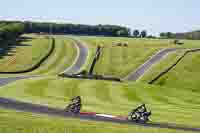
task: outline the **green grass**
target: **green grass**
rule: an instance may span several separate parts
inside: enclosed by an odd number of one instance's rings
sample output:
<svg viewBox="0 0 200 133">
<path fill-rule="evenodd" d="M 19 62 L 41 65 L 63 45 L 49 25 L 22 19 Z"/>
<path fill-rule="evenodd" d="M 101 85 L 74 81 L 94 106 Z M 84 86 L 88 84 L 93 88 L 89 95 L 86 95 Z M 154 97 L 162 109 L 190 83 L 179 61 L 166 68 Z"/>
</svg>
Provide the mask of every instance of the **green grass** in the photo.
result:
<svg viewBox="0 0 200 133">
<path fill-rule="evenodd" d="M 72 64 L 75 59 L 77 52 L 72 40 L 63 36 L 56 36 L 56 48 L 53 54 L 42 64 L 40 68 L 28 74 L 45 74 L 50 76 L 43 78 L 21 80 L 0 88 L 0 96 L 15 99 L 22 101 L 47 105 L 52 107 L 65 108 L 69 101 L 73 96 L 81 95 L 83 99 L 83 111 L 92 111 L 102 113 L 118 115 L 127 115 L 130 110 L 142 103 L 146 103 L 153 113 L 151 119 L 155 122 L 164 122 L 181 124 L 185 124 L 189 126 L 200 126 L 199 122 L 200 110 L 199 99 L 200 93 L 198 80 L 199 72 L 199 63 L 200 54 L 198 53 L 189 55 L 174 69 L 168 74 L 159 80 L 156 84 L 151 86 L 144 83 L 150 79 L 177 59 L 184 51 L 173 52 L 162 61 L 152 67 L 149 72 L 139 80 L 144 82 L 127 83 L 129 82 L 120 83 L 103 81 L 66 79 L 55 77 L 53 76 L 63 71 Z M 184 40 L 185 44 L 182 46 L 175 46 L 172 44 L 173 40 L 145 39 L 117 38 L 95 37 L 79 37 L 88 43 L 90 48 L 89 59 L 83 68 L 88 68 L 92 60 L 97 44 L 100 44 L 104 46 L 103 54 L 95 69 L 95 73 L 124 77 L 131 71 L 135 70 L 138 66 L 142 64 L 152 55 L 160 49 L 170 47 L 175 47 L 190 48 L 199 47 L 199 41 Z M 174 130 L 151 128 L 146 128 L 138 126 L 133 126 L 114 124 L 103 122 L 97 122 L 66 118 L 53 117 L 28 113 L 0 109 L 0 133 L 33 133 L 37 130 L 44 130 L 49 133 L 68 132 L 74 132 L 78 133 L 87 132 L 91 133 L 96 132 L 107 132 L 111 133 L 124 132 L 162 133 L 183 132 Z M 129 48 L 112 47 L 114 42 L 128 42 Z"/>
<path fill-rule="evenodd" d="M 177 50 L 177 51 L 170 53 L 163 59 L 157 63 L 152 66 L 140 79 L 137 80 L 139 81 L 146 82 L 146 83 L 154 78 L 164 70 L 169 67 L 175 62 L 184 54 L 185 50 Z"/>
<path fill-rule="evenodd" d="M 186 48 L 195 47 L 199 47 L 200 45 L 200 41 L 196 41 L 184 40 L 185 45 L 181 46 L 175 45 L 173 44 L 173 40 L 161 39 L 141 39 L 125 38 L 103 37 L 81 37 L 81 39 L 88 43 L 93 56 L 94 56 L 95 50 L 98 44 L 104 47 L 102 54 L 99 61 L 97 63 L 95 67 L 94 72 L 100 74 L 111 75 L 123 78 L 124 77 L 125 77 L 131 72 L 135 70 L 153 55 L 161 49 L 164 48 L 173 47 Z M 126 43 L 128 43 L 128 47 L 121 47 L 114 45 L 119 42 Z M 90 56 L 90 61 L 89 61 L 91 64 L 92 56 Z"/>
<path fill-rule="evenodd" d="M 8 24 L 5 23 L 1 23 L 0 26 L 1 29 L 3 27 Z"/>
<path fill-rule="evenodd" d="M 10 51 L 11 54 L 12 52 L 12 56 L 5 56 L 1 59 L 0 60 L 0 71 L 5 71 L 7 72 L 12 71 L 16 71 L 25 70 L 32 67 L 33 65 L 37 64 L 37 63 L 48 52 L 51 47 L 49 40 L 45 38 L 45 36 L 34 35 L 33 34 L 29 35 L 24 35 L 26 36 L 35 38 L 33 40 L 26 42 L 21 43 L 27 45 L 23 46 L 18 46 Z M 55 38 L 55 48 L 52 54 L 43 62 L 39 68 L 31 72 L 25 74 L 32 75 L 36 75 L 34 74 L 41 75 L 56 75 L 62 72 L 73 64 L 77 55 L 77 50 L 75 45 L 73 41 L 65 36 L 54 36 Z M 12 77 L 17 75 L 13 75 L 3 74 L 4 75 L 0 75 L 2 77 Z"/>
<path fill-rule="evenodd" d="M 29 113 L 14 111 L 4 109 L 0 109 L 0 133 L 102 133 L 106 132 L 113 133 L 122 133 L 120 132 L 127 133 L 133 132 L 148 133 L 181 133 L 184 131 L 179 131 L 166 129 L 152 128 L 147 128 L 140 126 L 128 125 L 116 124 L 100 122 L 90 121 L 86 120 L 82 120 L 67 118 L 51 117 L 46 115 L 42 115 Z"/>
<path fill-rule="evenodd" d="M 58 79 L 54 77 L 50 77 L 48 78 L 30 79 L 18 81 L 7 86 L 2 87 L 0 90 L 0 96 L 5 97 L 11 98 L 32 103 L 37 103 L 54 107 L 65 108 L 70 98 L 77 95 L 81 95 L 83 98 L 83 111 L 95 111 L 95 112 L 121 115 L 127 115 L 130 110 L 138 105 L 142 103 L 147 103 L 148 107 L 150 107 L 153 113 L 152 118 L 153 122 L 165 122 L 191 125 L 196 126 L 200 126 L 199 121 L 199 108 L 200 110 L 199 102 L 200 102 L 199 98 L 200 94 L 198 88 L 189 89 L 181 88 L 172 88 L 167 87 L 151 86 L 139 83 L 120 83 L 101 81 L 78 80 L 68 79 Z"/>
<path fill-rule="evenodd" d="M 116 43 L 120 42 L 125 43 L 127 42 L 130 46 L 135 45 L 132 47 L 141 47 L 152 48 L 156 47 L 160 48 L 173 47 L 188 48 L 192 48 L 196 47 L 199 48 L 200 46 L 200 41 L 198 40 L 180 40 L 184 42 L 184 44 L 182 45 L 174 45 L 174 40 L 172 39 L 147 39 L 135 38 L 131 38 L 113 37 L 91 37 L 85 36 L 80 38 L 86 41 L 90 44 L 92 44 L 92 46 L 96 46 L 100 44 L 104 46 L 111 46 Z"/>
<path fill-rule="evenodd" d="M 56 75 L 63 71 L 72 65 L 76 58 L 77 54 L 76 46 L 74 45 L 72 40 L 64 36 L 56 36 L 55 39 L 55 49 L 54 51 L 46 61 L 44 61 L 38 69 L 30 73 L 31 74 L 41 74 L 52 75 Z"/>
<path fill-rule="evenodd" d="M 31 40 L 21 42 L 20 44 L 12 45 L 10 43 L 9 47 L 14 46 L 8 52 L 8 53 L 2 55 L 0 59 L 0 71 L 3 72 L 13 72 L 17 71 L 26 70 L 33 67 L 36 64 L 48 53 L 50 48 L 51 48 L 51 42 L 49 39 L 42 37 L 38 37 Z M 4 50 L 8 49 L 7 45 L 3 45 L 5 46 L 1 46 Z M 13 43 L 12 41 L 11 43 Z"/>
<path fill-rule="evenodd" d="M 187 88 L 195 91 L 195 88 L 199 88 L 200 87 L 199 78 L 200 73 L 199 69 L 200 65 L 200 53 L 198 52 L 194 52 L 196 53 L 190 53 L 184 57 L 184 58 L 177 66 L 162 77 L 157 81 L 154 83 L 163 86 L 175 87 L 180 88 Z"/>
</svg>

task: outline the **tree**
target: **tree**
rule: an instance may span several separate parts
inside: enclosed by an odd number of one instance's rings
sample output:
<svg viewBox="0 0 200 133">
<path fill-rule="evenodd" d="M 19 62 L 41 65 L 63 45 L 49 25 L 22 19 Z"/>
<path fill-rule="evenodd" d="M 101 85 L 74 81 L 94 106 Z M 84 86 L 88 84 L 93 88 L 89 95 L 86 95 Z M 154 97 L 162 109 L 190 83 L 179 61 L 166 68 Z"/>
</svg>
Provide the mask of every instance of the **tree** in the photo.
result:
<svg viewBox="0 0 200 133">
<path fill-rule="evenodd" d="M 166 34 L 167 38 L 175 38 L 175 34 L 171 32 L 167 32 Z"/>
<path fill-rule="evenodd" d="M 170 38 L 168 39 L 173 38 L 177 38 L 178 36 L 178 38 L 183 35 L 179 34 L 177 34 L 170 32 L 162 32 L 161 34 L 160 32 L 160 37 L 163 38 Z"/>
<path fill-rule="evenodd" d="M 167 32 L 166 36 L 167 34 L 167 38 L 171 38 L 172 34 L 171 32 Z"/>
<path fill-rule="evenodd" d="M 161 34 L 160 32 L 160 37 L 162 38 L 166 38 L 166 33 L 162 32 Z"/>
<path fill-rule="evenodd" d="M 138 37 L 140 33 L 139 30 L 138 31 L 137 29 L 133 31 L 133 35 L 134 37 Z"/>
<path fill-rule="evenodd" d="M 144 38 L 148 35 L 147 34 L 146 30 L 143 30 L 140 35 L 143 39 Z"/>
</svg>

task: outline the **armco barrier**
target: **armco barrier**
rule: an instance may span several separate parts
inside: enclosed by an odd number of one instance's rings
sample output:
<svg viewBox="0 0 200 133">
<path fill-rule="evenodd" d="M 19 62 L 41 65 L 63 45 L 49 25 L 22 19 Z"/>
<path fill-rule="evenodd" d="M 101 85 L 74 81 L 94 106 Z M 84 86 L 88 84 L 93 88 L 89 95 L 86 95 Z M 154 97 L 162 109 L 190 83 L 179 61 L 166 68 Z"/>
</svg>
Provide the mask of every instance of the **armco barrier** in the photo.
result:
<svg viewBox="0 0 200 133">
<path fill-rule="evenodd" d="M 82 79 L 86 79 L 101 80 L 105 80 L 112 81 L 121 82 L 121 79 L 119 78 L 109 76 L 97 75 L 84 75 L 70 74 L 61 74 L 57 76 L 69 78 Z"/>
<path fill-rule="evenodd" d="M 0 72 L 0 74 L 18 74 L 30 72 L 40 67 L 40 66 L 53 52 L 55 48 L 55 38 L 51 38 L 52 40 L 51 48 L 50 49 L 48 53 L 36 64 L 32 67 L 28 69 L 19 71 L 11 72 Z"/>
<path fill-rule="evenodd" d="M 94 57 L 91 65 L 89 69 L 89 75 L 92 75 L 93 73 L 93 71 L 97 61 L 99 60 L 102 49 L 100 46 L 98 46 L 96 52 L 96 53 Z"/>
<path fill-rule="evenodd" d="M 196 48 L 198 49 L 192 49 L 185 51 L 183 55 L 180 57 L 179 57 L 177 61 L 169 67 L 163 71 L 150 81 L 147 83 L 152 84 L 167 73 L 177 65 L 185 56 L 189 53 L 200 51 L 200 48 Z"/>
</svg>

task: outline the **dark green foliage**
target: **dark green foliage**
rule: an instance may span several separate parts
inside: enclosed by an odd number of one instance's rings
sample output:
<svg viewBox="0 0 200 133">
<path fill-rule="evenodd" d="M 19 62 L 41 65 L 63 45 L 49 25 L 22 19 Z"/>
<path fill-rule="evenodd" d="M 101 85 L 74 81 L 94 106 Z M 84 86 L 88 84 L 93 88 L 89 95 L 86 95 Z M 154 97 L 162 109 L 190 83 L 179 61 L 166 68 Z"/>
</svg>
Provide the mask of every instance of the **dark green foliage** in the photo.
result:
<svg viewBox="0 0 200 133">
<path fill-rule="evenodd" d="M 0 23 L 0 39 L 1 41 L 6 40 L 10 40 L 15 39 L 24 32 L 24 24 L 22 23 L 5 23 L 7 24 L 3 23 Z"/>
<path fill-rule="evenodd" d="M 23 22 L 15 21 L 0 21 L 0 27 L 1 29 L 1 25 L 4 24 L 9 25 L 9 26 L 17 23 L 18 24 L 24 25 L 24 33 L 39 33 L 62 34 L 66 34 L 85 35 L 92 35 L 109 36 L 119 36 L 126 37 L 130 36 L 130 29 L 126 27 L 114 25 L 91 25 L 73 24 L 61 24 L 57 23 L 37 22 L 31 22 L 27 21 Z"/>
<path fill-rule="evenodd" d="M 167 33 L 163 32 L 161 34 L 160 32 L 160 37 L 163 38 L 167 39 L 176 38 L 176 34 L 171 32 L 165 32 Z"/>
<path fill-rule="evenodd" d="M 167 37 L 166 33 L 162 32 L 160 34 L 161 39 L 162 38 L 167 38 Z"/>
<path fill-rule="evenodd" d="M 133 35 L 134 37 L 138 37 L 140 33 L 139 30 L 138 31 L 137 29 L 133 31 Z"/>
<path fill-rule="evenodd" d="M 24 22 L 25 24 L 25 33 L 43 33 L 60 34 L 67 34 L 84 35 L 93 35 L 110 36 L 124 36 L 126 37 L 130 35 L 130 29 L 125 27 L 112 25 L 90 25 L 72 24 L 65 24 L 51 23 L 47 23 L 29 22 Z"/>
<path fill-rule="evenodd" d="M 143 38 L 147 37 L 147 33 L 144 29 L 140 34 L 141 37 Z"/>
</svg>

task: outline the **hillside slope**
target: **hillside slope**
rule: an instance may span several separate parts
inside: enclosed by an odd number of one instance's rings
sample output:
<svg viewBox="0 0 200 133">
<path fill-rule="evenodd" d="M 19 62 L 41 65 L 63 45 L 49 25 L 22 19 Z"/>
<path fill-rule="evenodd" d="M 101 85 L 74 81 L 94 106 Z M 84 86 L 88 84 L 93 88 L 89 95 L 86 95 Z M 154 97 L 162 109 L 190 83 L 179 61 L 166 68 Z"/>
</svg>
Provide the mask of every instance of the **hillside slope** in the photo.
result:
<svg viewBox="0 0 200 133">
<path fill-rule="evenodd" d="M 78 95 L 81 95 L 83 99 L 83 110 L 88 111 L 94 111 L 96 112 L 110 114 L 127 115 L 129 111 L 138 105 L 142 103 L 146 103 L 153 113 L 152 118 L 153 122 L 169 122 L 183 124 L 200 126 L 198 116 L 200 115 L 198 110 L 200 109 L 199 103 L 200 101 L 198 97 L 200 96 L 199 89 L 169 88 L 162 87 L 156 86 L 151 86 L 138 83 L 120 83 L 101 81 L 78 80 L 66 79 L 59 79 L 52 77 L 46 78 L 41 78 L 37 79 L 25 80 L 18 81 L 7 86 L 2 87 L 0 90 L 0 96 L 5 97 L 12 98 L 32 103 L 37 103 L 60 108 L 65 108 L 66 105 L 71 97 Z"/>
</svg>

